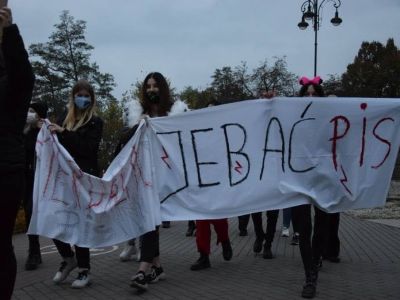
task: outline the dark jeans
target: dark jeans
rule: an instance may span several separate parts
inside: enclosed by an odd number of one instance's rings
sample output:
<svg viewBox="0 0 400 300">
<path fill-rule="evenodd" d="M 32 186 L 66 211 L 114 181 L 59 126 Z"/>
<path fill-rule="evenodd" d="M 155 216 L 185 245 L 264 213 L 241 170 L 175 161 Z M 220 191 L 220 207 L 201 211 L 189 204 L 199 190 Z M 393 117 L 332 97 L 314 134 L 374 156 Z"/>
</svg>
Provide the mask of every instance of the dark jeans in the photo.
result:
<svg viewBox="0 0 400 300">
<path fill-rule="evenodd" d="M 189 220 L 188 223 L 188 228 L 193 229 L 197 228 L 196 227 L 195 221 L 191 220 Z"/>
<path fill-rule="evenodd" d="M 276 229 L 277 219 L 278 221 L 279 210 L 271 210 L 266 212 L 267 220 L 266 230 L 264 234 L 262 219 L 262 213 L 260 212 L 251 214 L 254 226 L 254 228 L 257 239 L 265 239 L 265 242 L 267 246 L 271 247 L 274 237 Z"/>
<path fill-rule="evenodd" d="M 85 248 L 81 247 L 75 245 L 76 256 L 78 267 L 84 269 L 90 269 L 90 255 L 89 248 Z M 67 258 L 74 257 L 74 253 L 70 245 L 71 244 L 65 243 L 56 239 L 52 239 L 59 253 L 63 258 Z"/>
<path fill-rule="evenodd" d="M 157 226 L 155 230 L 148 232 L 141 236 L 140 240 L 141 242 L 141 257 L 140 261 L 146 262 L 148 263 L 152 263 L 154 258 L 158 257 L 160 255 L 159 246 L 159 226 Z"/>
<path fill-rule="evenodd" d="M 311 242 L 312 222 L 311 205 L 299 205 L 301 206 L 292 207 L 292 220 L 295 231 L 299 233 L 299 246 L 302 260 L 306 276 L 310 276 L 309 275 L 322 255 L 326 236 L 327 220 L 328 220 L 327 215 L 329 215 L 316 207 L 314 207 L 315 214 L 314 217 L 314 224 L 312 240 Z"/>
<path fill-rule="evenodd" d="M 0 251 L 0 299 L 7 300 L 11 298 L 15 282 L 17 265 L 12 243 L 12 238 L 16 217 L 21 199 L 23 197 L 25 181 L 23 170 L 8 173 L 0 172 Z"/>
<path fill-rule="evenodd" d="M 23 200 L 23 205 L 25 214 L 25 218 L 26 230 L 28 230 L 32 214 L 33 200 L 33 191 L 34 177 L 31 171 L 27 170 L 26 172 L 25 170 L 26 185 L 25 192 Z M 37 235 L 28 235 L 29 243 L 29 252 L 32 253 L 40 253 L 40 249 L 39 236 Z"/>
<path fill-rule="evenodd" d="M 249 224 L 250 215 L 248 214 L 246 215 L 238 216 L 238 227 L 239 231 L 243 231 L 247 230 L 248 222 Z"/>
<path fill-rule="evenodd" d="M 340 240 L 338 235 L 340 219 L 340 213 L 330 213 L 326 215 L 328 216 L 327 228 L 327 234 L 323 251 L 323 257 L 326 258 L 335 258 L 339 257 L 340 251 Z"/>
</svg>

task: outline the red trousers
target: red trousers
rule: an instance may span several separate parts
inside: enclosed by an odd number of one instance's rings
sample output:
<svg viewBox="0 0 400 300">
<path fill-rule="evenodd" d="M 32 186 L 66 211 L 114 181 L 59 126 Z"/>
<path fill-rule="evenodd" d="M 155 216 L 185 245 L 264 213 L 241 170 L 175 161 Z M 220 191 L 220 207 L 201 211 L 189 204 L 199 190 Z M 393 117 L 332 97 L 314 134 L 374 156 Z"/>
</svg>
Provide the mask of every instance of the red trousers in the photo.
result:
<svg viewBox="0 0 400 300">
<path fill-rule="evenodd" d="M 197 247 L 199 252 L 206 255 L 210 255 L 211 231 L 210 224 L 212 224 L 217 235 L 217 244 L 221 242 L 221 243 L 229 240 L 228 231 L 228 221 L 225 217 L 225 219 L 201 220 L 196 220 L 196 241 Z"/>
</svg>

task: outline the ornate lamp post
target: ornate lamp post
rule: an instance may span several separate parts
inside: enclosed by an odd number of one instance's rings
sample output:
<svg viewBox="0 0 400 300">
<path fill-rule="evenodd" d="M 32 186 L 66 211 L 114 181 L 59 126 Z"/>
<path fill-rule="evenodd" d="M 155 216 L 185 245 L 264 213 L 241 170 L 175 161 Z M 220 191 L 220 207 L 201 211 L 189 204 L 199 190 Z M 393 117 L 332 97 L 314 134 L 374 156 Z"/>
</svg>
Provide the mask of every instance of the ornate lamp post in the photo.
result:
<svg viewBox="0 0 400 300">
<path fill-rule="evenodd" d="M 320 16 L 321 9 L 324 3 L 332 2 L 335 9 L 336 9 L 335 16 L 331 19 L 331 23 L 335 26 L 341 25 L 342 20 L 339 16 L 338 9 L 341 5 L 341 0 L 323 0 L 318 3 L 318 0 L 306 0 L 301 6 L 302 17 L 301 22 L 298 23 L 298 27 L 302 30 L 305 30 L 309 25 L 306 21 L 312 21 L 315 36 L 314 51 L 314 76 L 318 75 L 317 74 L 317 49 L 318 31 L 322 20 Z"/>
</svg>

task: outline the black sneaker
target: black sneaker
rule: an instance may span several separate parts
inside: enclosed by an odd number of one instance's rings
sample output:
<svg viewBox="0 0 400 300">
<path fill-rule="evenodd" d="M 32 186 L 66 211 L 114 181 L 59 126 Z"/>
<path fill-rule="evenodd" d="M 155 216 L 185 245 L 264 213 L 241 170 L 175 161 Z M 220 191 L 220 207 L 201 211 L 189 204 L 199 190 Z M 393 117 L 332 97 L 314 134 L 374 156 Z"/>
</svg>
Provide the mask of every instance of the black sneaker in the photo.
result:
<svg viewBox="0 0 400 300">
<path fill-rule="evenodd" d="M 271 251 L 271 247 L 264 244 L 263 258 L 266 259 L 273 259 L 274 257 Z"/>
<path fill-rule="evenodd" d="M 195 227 L 188 227 L 188 228 L 185 235 L 188 237 L 192 236 L 194 235 Z"/>
<path fill-rule="evenodd" d="M 318 271 L 319 270 L 322 268 L 322 258 L 319 258 L 315 263 L 315 265 Z"/>
<path fill-rule="evenodd" d="M 303 288 L 301 296 L 304 298 L 314 298 L 316 294 L 316 283 L 311 280 L 307 280 L 305 284 L 304 283 Z"/>
<path fill-rule="evenodd" d="M 38 267 L 42 262 L 40 251 L 39 253 L 35 253 L 29 252 L 28 257 L 25 264 L 25 270 L 34 270 L 38 268 Z"/>
<path fill-rule="evenodd" d="M 294 233 L 292 238 L 291 245 L 299 245 L 299 235 L 298 233 Z"/>
<path fill-rule="evenodd" d="M 233 255 L 233 252 L 229 238 L 227 241 L 223 242 L 222 241 L 222 245 L 223 251 L 222 252 L 224 260 L 228 261 L 231 260 L 231 259 Z"/>
<path fill-rule="evenodd" d="M 131 281 L 130 286 L 133 287 L 137 288 L 138 290 L 143 291 L 147 290 L 148 286 L 145 273 L 142 271 L 138 271 L 131 279 Z"/>
<path fill-rule="evenodd" d="M 247 236 L 248 234 L 248 233 L 247 229 L 243 229 L 239 231 L 239 236 Z"/>
<path fill-rule="evenodd" d="M 163 221 L 162 223 L 162 227 L 165 228 L 170 228 L 171 226 L 170 221 Z"/>
<path fill-rule="evenodd" d="M 327 260 L 333 263 L 340 263 L 341 261 L 340 257 L 336 256 L 337 257 L 333 256 L 330 256 L 332 257 L 324 257 L 323 259 Z"/>
<path fill-rule="evenodd" d="M 261 238 L 256 238 L 256 239 L 253 245 L 253 252 L 256 253 L 260 253 L 262 249 L 263 241 L 265 239 Z"/>
<path fill-rule="evenodd" d="M 159 267 L 153 266 L 152 265 L 150 274 L 146 275 L 146 279 L 147 283 L 155 283 L 159 281 L 159 280 L 163 280 L 166 278 L 166 274 L 164 272 L 162 267 L 161 266 Z"/>
<path fill-rule="evenodd" d="M 190 269 L 194 271 L 200 270 L 204 269 L 209 268 L 211 267 L 208 255 L 201 254 L 199 259 L 193 264 L 191 265 Z"/>
</svg>

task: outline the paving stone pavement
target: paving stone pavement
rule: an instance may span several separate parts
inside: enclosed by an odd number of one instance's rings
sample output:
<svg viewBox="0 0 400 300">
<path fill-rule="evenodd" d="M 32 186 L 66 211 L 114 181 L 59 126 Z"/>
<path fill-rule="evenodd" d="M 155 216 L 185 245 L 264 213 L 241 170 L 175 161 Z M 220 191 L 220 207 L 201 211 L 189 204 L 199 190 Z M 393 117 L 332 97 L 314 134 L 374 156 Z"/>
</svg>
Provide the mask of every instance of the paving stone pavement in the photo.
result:
<svg viewBox="0 0 400 300">
<path fill-rule="evenodd" d="M 98 299 L 286 299 L 301 299 L 300 295 L 304 278 L 302 265 L 298 247 L 290 245 L 290 238 L 284 238 L 280 236 L 281 215 L 280 217 L 272 249 L 277 258 L 271 260 L 267 260 L 253 254 L 252 247 L 255 238 L 251 221 L 248 227 L 249 235 L 245 237 L 238 236 L 237 218 L 229 219 L 230 226 L 229 231 L 234 253 L 232 260 L 228 262 L 223 260 L 220 246 L 215 245 L 216 239 L 213 231 L 213 239 L 210 269 L 195 272 L 189 270 L 190 265 L 198 258 L 194 237 L 185 237 L 186 222 L 172 222 L 169 229 L 161 228 L 160 241 L 162 265 L 167 275 L 167 279 L 151 285 L 146 293 L 139 293 L 129 286 L 130 277 L 136 272 L 138 265 L 136 261 L 120 262 L 119 257 L 123 244 L 112 247 L 92 250 L 91 271 L 92 285 L 82 290 L 73 290 L 70 285 L 77 273 L 75 269 L 61 286 L 53 284 L 52 278 L 60 263 L 60 258 L 50 239 L 41 238 L 43 264 L 36 271 L 24 271 L 24 263 L 27 252 L 27 237 L 23 234 L 13 236 L 18 265 L 17 280 L 12 300 L 35 299 L 83 299 L 87 300 Z M 340 229 L 342 263 L 336 264 L 324 261 L 319 277 L 317 292 L 317 299 L 400 299 L 400 228 L 359 219 L 342 213 Z"/>
</svg>

